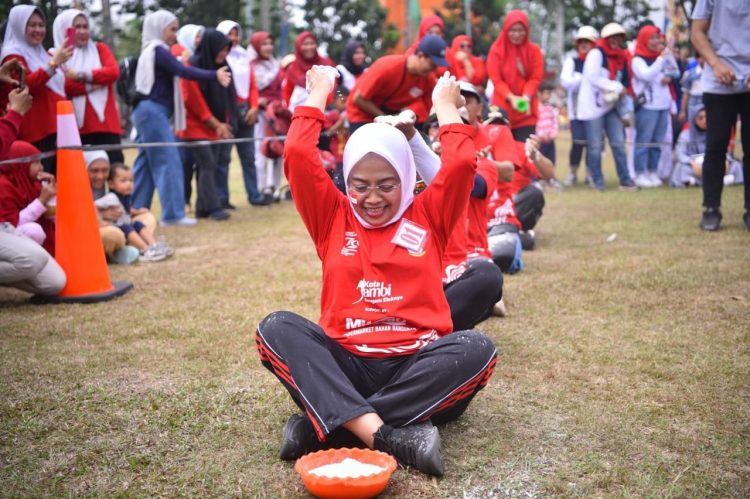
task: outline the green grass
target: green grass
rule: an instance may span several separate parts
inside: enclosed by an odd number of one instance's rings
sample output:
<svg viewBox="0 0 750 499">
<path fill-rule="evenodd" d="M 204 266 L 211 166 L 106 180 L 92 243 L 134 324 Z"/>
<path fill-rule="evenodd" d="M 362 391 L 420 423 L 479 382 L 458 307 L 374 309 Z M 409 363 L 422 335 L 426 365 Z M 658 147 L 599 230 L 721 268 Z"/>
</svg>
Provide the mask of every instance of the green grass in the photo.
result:
<svg viewBox="0 0 750 499">
<path fill-rule="evenodd" d="M 728 188 L 724 195 L 724 229 L 715 235 L 698 232 L 701 191 L 663 188 L 640 193 L 596 192 L 580 187 L 547 195 L 547 207 L 538 228 L 538 249 L 525 254 L 526 270 L 505 280 L 509 316 L 480 324 L 502 352 L 494 377 L 461 419 L 441 429 L 447 472 L 442 481 L 399 468 L 385 494 L 392 497 L 685 496 L 749 496 L 750 486 L 750 235 L 742 226 L 742 188 Z M 300 497 L 306 492 L 292 465 L 277 459 L 281 426 L 295 407 L 277 380 L 260 365 L 254 345 L 254 327 L 267 313 L 284 308 L 317 319 L 320 270 L 315 252 L 291 203 L 267 209 L 245 206 L 236 162 L 233 173 L 233 199 L 240 207 L 228 223 L 201 222 L 197 228 L 168 228 L 162 232 L 177 249 L 175 257 L 164 263 L 110 267 L 113 279 L 130 279 L 136 289 L 116 301 L 92 305 L 33 306 L 20 291 L 0 289 L 0 493 L 4 496 L 207 496 Z M 613 168 L 608 164 L 607 177 L 614 181 Z"/>
</svg>

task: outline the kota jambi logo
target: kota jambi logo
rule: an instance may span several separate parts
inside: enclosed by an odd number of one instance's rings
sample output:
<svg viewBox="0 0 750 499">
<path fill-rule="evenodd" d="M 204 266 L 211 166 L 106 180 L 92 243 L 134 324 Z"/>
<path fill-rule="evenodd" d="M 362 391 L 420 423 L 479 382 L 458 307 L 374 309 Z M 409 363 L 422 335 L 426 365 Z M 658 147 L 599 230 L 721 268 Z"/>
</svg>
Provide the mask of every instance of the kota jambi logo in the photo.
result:
<svg viewBox="0 0 750 499">
<path fill-rule="evenodd" d="M 392 284 L 378 281 L 368 281 L 362 278 L 357 285 L 357 289 L 361 295 L 359 299 L 352 304 L 356 304 L 365 301 L 369 303 L 378 303 L 395 300 L 392 298 Z M 400 296 L 394 299 L 401 299 Z"/>
</svg>

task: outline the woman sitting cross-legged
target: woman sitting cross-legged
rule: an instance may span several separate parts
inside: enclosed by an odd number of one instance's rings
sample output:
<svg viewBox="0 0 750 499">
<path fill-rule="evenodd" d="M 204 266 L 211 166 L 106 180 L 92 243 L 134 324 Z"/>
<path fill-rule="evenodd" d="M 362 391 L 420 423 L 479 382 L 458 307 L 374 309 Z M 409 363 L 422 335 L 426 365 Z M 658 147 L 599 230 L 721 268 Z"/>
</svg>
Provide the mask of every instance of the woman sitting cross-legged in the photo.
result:
<svg viewBox="0 0 750 499">
<path fill-rule="evenodd" d="M 433 425 L 457 419 L 467 408 L 474 395 L 486 385 L 495 368 L 497 352 L 490 339 L 476 331 L 453 331 L 450 308 L 443 292 L 441 259 L 450 234 L 468 202 L 477 166 L 472 126 L 462 124 L 457 108 L 463 101 L 455 79 L 446 75 L 437 84 L 433 96 L 444 151 L 442 167 L 430 186 L 415 199 L 415 162 L 405 135 L 390 125 L 374 123 L 364 125 L 351 136 L 344 150 L 344 174 L 347 196 L 338 191 L 322 167 L 316 147 L 324 119 L 323 110 L 334 83 L 325 69 L 315 66 L 307 74 L 311 91 L 304 105 L 297 107 L 285 144 L 284 167 L 297 208 L 322 260 L 321 318 L 317 324 L 289 311 L 274 312 L 257 327 L 256 340 L 262 364 L 275 374 L 305 414 L 291 416 L 283 429 L 280 458 L 293 459 L 320 448 L 350 445 L 353 435 L 368 447 L 391 454 L 402 463 L 439 477 L 445 472 L 438 430 Z"/>
</svg>

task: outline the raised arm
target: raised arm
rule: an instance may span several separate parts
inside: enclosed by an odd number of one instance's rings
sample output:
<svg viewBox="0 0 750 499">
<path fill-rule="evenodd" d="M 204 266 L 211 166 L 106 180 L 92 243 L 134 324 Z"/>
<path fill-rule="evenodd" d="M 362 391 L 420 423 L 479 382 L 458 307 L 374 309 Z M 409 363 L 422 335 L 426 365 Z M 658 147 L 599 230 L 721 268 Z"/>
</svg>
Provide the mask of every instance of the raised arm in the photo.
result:
<svg viewBox="0 0 750 499">
<path fill-rule="evenodd" d="M 333 89 L 333 85 L 326 71 L 316 66 L 307 72 L 310 91 L 304 105 L 295 107 L 292 123 L 286 137 L 284 151 L 284 171 L 289 183 L 295 205 L 310 235 L 318 248 L 325 245 L 335 212 L 341 205 L 342 195 L 336 188 L 325 171 L 317 148 L 317 144 L 324 120 L 324 110 L 328 96 Z"/>
</svg>

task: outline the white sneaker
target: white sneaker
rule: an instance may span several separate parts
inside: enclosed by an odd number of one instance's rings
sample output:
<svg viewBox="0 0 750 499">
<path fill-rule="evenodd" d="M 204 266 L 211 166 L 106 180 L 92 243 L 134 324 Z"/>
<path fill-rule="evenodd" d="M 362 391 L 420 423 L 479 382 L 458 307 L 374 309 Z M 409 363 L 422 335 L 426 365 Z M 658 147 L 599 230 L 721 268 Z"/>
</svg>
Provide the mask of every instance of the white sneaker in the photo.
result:
<svg viewBox="0 0 750 499">
<path fill-rule="evenodd" d="M 183 217 L 182 219 L 165 221 L 166 220 L 162 220 L 160 224 L 163 226 L 193 226 L 197 224 L 197 219 L 190 217 Z"/>
<path fill-rule="evenodd" d="M 639 187 L 644 188 L 649 188 L 653 187 L 653 185 L 649 178 L 644 174 L 640 174 L 636 175 L 634 179 L 633 179 L 635 184 Z"/>
<path fill-rule="evenodd" d="M 565 187 L 570 187 L 577 184 L 577 175 L 575 175 L 571 173 L 562 182 Z"/>
<path fill-rule="evenodd" d="M 723 179 L 723 183 L 725 186 L 729 186 L 734 184 L 735 182 L 735 175 L 731 174 L 726 174 Z"/>
<path fill-rule="evenodd" d="M 165 253 L 167 257 L 170 257 L 174 255 L 175 251 L 166 241 L 161 240 L 157 240 L 154 244 L 153 246 L 157 248 L 161 251 Z"/>
<path fill-rule="evenodd" d="M 652 185 L 652 187 L 659 187 L 663 185 L 662 181 L 658 176 L 656 172 L 652 172 L 648 174 L 648 177 Z"/>
<path fill-rule="evenodd" d="M 140 256 L 139 260 L 145 262 L 156 262 L 164 260 L 167 258 L 167 253 L 155 244 L 153 244 L 146 249 Z"/>
</svg>

